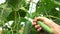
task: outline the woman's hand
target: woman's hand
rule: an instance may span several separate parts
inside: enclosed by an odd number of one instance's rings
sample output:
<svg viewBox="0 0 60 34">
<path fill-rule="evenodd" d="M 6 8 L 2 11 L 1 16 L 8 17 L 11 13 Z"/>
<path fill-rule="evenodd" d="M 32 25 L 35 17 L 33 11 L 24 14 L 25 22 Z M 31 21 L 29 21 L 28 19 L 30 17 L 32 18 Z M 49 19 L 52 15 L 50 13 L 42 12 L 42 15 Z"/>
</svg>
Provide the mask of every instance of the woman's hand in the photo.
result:
<svg viewBox="0 0 60 34">
<path fill-rule="evenodd" d="M 34 17 L 32 24 L 37 30 L 38 31 L 39 31 L 43 28 L 39 27 L 41 26 L 36 24 L 37 20 L 39 21 L 39 20 L 43 22 L 45 24 L 51 28 L 52 28 L 52 34 L 60 34 L 60 26 L 52 21 L 52 20 L 47 19 L 49 18 L 41 17 L 36 17 L 35 19 Z"/>
</svg>

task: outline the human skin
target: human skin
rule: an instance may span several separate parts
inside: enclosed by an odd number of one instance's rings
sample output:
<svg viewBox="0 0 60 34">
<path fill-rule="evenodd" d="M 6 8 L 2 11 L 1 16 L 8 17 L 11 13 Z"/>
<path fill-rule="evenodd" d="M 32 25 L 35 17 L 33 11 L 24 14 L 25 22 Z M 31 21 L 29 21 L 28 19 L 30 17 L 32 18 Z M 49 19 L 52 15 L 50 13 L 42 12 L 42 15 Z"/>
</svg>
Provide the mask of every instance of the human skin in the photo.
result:
<svg viewBox="0 0 60 34">
<path fill-rule="evenodd" d="M 59 25 L 55 23 L 51 20 L 45 17 L 35 17 L 32 22 L 32 24 L 37 30 L 38 31 L 39 31 L 43 28 L 39 27 L 41 26 L 36 24 L 37 20 L 40 20 L 41 21 L 52 29 L 52 34 L 60 34 L 60 25 Z"/>
</svg>

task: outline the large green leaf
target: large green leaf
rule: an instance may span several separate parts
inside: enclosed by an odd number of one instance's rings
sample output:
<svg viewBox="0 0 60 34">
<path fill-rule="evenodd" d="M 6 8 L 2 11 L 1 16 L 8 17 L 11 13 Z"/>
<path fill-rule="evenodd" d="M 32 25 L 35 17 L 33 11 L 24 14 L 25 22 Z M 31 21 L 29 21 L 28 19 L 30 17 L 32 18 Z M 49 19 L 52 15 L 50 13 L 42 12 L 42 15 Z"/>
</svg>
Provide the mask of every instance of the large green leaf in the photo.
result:
<svg viewBox="0 0 60 34">
<path fill-rule="evenodd" d="M 18 7 L 18 3 L 19 4 L 21 0 L 6 0 L 8 3 L 8 5 L 15 8 L 16 7 Z"/>
</svg>

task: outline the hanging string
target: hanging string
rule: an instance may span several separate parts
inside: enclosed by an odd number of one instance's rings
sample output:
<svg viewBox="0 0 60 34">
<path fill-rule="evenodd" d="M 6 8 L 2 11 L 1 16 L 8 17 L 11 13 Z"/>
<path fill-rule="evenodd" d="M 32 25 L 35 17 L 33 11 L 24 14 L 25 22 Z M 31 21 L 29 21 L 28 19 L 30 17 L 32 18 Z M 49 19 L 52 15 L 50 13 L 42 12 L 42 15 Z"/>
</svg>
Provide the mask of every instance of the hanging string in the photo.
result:
<svg viewBox="0 0 60 34">
<path fill-rule="evenodd" d="M 36 4 L 37 4 L 39 0 L 31 0 L 28 12 L 30 15 L 31 18 L 33 12 L 35 12 L 36 8 Z"/>
</svg>

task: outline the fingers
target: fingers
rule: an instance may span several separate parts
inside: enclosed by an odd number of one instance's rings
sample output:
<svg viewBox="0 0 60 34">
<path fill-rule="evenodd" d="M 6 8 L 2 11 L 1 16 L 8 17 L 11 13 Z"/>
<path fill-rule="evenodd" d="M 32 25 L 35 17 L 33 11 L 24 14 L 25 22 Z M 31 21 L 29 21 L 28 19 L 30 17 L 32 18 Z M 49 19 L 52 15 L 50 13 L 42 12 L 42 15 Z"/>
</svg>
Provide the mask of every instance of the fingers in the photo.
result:
<svg viewBox="0 0 60 34">
<path fill-rule="evenodd" d="M 45 24 L 51 28 L 55 28 L 54 25 L 58 26 L 57 25 L 57 24 L 53 22 L 53 21 L 47 18 L 43 17 L 38 17 L 34 19 L 38 20 L 36 21 L 41 21 Z"/>
<path fill-rule="evenodd" d="M 36 18 L 34 19 L 33 20 L 32 24 L 35 28 L 36 29 L 38 30 L 36 31 L 40 31 L 41 29 L 40 25 L 38 25 L 36 24 L 37 20 L 38 19 L 40 18 Z"/>
<path fill-rule="evenodd" d="M 36 24 L 36 22 L 32 22 L 32 25 L 35 26 Z"/>
<path fill-rule="evenodd" d="M 43 21 L 45 19 L 42 17 L 36 17 L 38 18 L 34 18 L 32 24 L 32 25 L 36 25 L 37 20 L 39 20 Z"/>
<path fill-rule="evenodd" d="M 38 21 L 41 21 L 46 24 L 46 23 L 50 22 L 48 21 L 50 20 L 44 17 L 35 17 L 33 20 L 32 25 L 36 25 L 37 20 Z"/>
<path fill-rule="evenodd" d="M 33 20 L 32 24 L 34 21 L 36 24 L 37 21 L 41 21 L 45 24 L 50 27 L 53 27 L 50 25 L 53 25 L 51 20 L 47 19 L 49 18 L 41 17 L 37 17 Z"/>
<path fill-rule="evenodd" d="M 52 28 L 53 28 L 55 24 L 56 26 L 58 25 L 51 20 L 47 18 L 43 17 L 37 17 L 35 18 L 34 18 L 32 23 L 35 27 L 37 21 L 43 21 L 41 22 Z"/>
<path fill-rule="evenodd" d="M 40 28 L 40 25 L 35 25 L 36 30 L 37 29 Z"/>
<path fill-rule="evenodd" d="M 41 29 L 40 25 L 37 25 L 36 22 L 38 20 L 34 19 L 32 23 L 32 24 L 35 28 L 36 29 L 38 30 L 36 31 L 40 31 Z"/>
<path fill-rule="evenodd" d="M 41 31 L 41 28 L 38 28 L 37 30 L 38 32 Z"/>
<path fill-rule="evenodd" d="M 36 31 L 40 31 L 41 29 L 40 25 L 37 25 L 36 22 L 39 21 L 45 22 L 47 20 L 48 22 L 48 19 L 44 17 L 37 17 L 36 19 L 36 16 L 33 20 L 32 24 L 35 28 L 36 29 L 38 30 Z"/>
<path fill-rule="evenodd" d="M 38 20 L 34 19 L 33 20 L 32 24 L 33 26 L 36 25 L 36 21 Z"/>
<path fill-rule="evenodd" d="M 40 31 L 41 29 L 40 25 L 35 25 L 35 29 L 37 29 L 37 31 Z"/>
<path fill-rule="evenodd" d="M 40 21 L 44 22 L 45 20 L 49 20 L 47 18 L 43 17 L 38 17 L 34 19 Z"/>
</svg>

